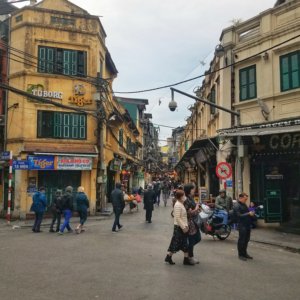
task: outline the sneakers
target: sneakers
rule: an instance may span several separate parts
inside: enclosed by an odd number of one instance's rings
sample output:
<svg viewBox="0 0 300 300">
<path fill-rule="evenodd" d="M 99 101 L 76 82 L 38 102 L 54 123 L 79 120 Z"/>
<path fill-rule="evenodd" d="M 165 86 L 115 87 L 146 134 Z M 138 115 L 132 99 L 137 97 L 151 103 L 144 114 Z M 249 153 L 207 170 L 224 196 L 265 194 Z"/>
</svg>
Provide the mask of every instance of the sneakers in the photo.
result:
<svg viewBox="0 0 300 300">
<path fill-rule="evenodd" d="M 243 261 L 247 261 L 247 258 L 244 256 L 239 256 L 239 259 Z"/>
<path fill-rule="evenodd" d="M 192 263 L 195 264 L 199 264 L 199 261 L 194 259 L 194 257 L 191 257 L 189 258 Z"/>
<path fill-rule="evenodd" d="M 119 225 L 118 228 L 120 231 L 122 229 L 123 225 Z"/>
<path fill-rule="evenodd" d="M 59 231 L 56 233 L 59 235 L 63 235 L 63 232 Z"/>
<path fill-rule="evenodd" d="M 118 231 L 113 229 L 112 232 L 113 233 L 117 233 Z"/>
</svg>

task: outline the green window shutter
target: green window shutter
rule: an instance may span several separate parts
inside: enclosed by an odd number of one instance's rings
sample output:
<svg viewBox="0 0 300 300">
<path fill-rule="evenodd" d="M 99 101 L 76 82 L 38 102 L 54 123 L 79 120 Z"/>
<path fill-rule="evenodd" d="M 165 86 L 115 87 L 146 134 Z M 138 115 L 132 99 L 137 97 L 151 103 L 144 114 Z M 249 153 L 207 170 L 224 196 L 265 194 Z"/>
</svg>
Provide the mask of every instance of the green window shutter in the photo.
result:
<svg viewBox="0 0 300 300">
<path fill-rule="evenodd" d="M 47 73 L 54 73 L 54 49 L 52 48 L 47 48 L 47 68 L 46 66 Z"/>
<path fill-rule="evenodd" d="M 38 72 L 45 73 L 46 71 L 46 48 L 44 47 L 39 47 L 38 52 Z"/>
<path fill-rule="evenodd" d="M 79 136 L 79 115 L 77 114 L 73 114 L 71 115 L 72 123 L 72 138 L 77 139 Z"/>
<path fill-rule="evenodd" d="M 70 115 L 68 114 L 63 114 L 63 137 L 66 138 L 70 138 Z"/>
<path fill-rule="evenodd" d="M 66 75 L 70 75 L 71 73 L 71 51 L 65 50 L 64 49 L 63 60 L 63 74 Z"/>
<path fill-rule="evenodd" d="M 37 137 L 40 138 L 42 137 L 42 120 L 43 114 L 42 116 L 42 111 L 38 111 L 37 116 Z"/>
<path fill-rule="evenodd" d="M 279 60 L 281 61 L 280 66 L 281 70 L 281 90 L 284 91 L 285 91 L 290 89 L 289 78 L 289 61 L 288 57 L 283 57 Z"/>
<path fill-rule="evenodd" d="M 77 51 L 73 51 L 69 52 L 71 53 L 71 65 L 70 63 L 71 71 L 71 75 L 77 75 Z"/>
<path fill-rule="evenodd" d="M 86 115 L 79 115 L 79 138 L 82 139 L 86 139 Z"/>
<path fill-rule="evenodd" d="M 240 101 L 256 98 L 257 94 L 256 79 L 256 67 L 255 65 L 240 70 L 239 72 L 240 88 Z"/>
<path fill-rule="evenodd" d="M 119 132 L 119 145 L 122 146 L 123 146 L 123 129 L 120 129 Z"/>
<path fill-rule="evenodd" d="M 213 87 L 211 91 L 210 97 L 210 101 L 215 104 L 216 102 L 216 94 L 215 87 Z M 216 108 L 212 106 L 210 108 L 211 114 L 215 114 L 216 112 Z"/>
<path fill-rule="evenodd" d="M 54 114 L 54 137 L 59 138 L 63 137 L 62 136 L 62 115 L 63 117 L 62 113 L 56 112 Z"/>
<path fill-rule="evenodd" d="M 296 53 L 291 56 L 291 87 L 292 89 L 297 88 L 300 86 L 299 83 L 299 53 Z"/>
</svg>

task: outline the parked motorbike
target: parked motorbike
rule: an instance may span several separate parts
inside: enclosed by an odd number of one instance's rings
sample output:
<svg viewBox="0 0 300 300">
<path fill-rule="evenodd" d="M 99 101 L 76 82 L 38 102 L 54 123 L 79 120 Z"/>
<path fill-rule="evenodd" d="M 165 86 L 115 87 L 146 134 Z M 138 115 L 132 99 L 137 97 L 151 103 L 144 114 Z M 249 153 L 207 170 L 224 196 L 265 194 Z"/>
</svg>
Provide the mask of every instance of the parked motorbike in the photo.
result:
<svg viewBox="0 0 300 300">
<path fill-rule="evenodd" d="M 224 210 L 212 209 L 208 206 L 204 204 L 201 204 L 201 209 L 200 215 L 202 222 L 201 226 L 200 227 L 201 232 L 214 237 L 216 236 L 219 240 L 225 240 L 230 235 L 231 231 L 231 227 L 228 223 L 228 215 L 227 211 Z"/>
</svg>

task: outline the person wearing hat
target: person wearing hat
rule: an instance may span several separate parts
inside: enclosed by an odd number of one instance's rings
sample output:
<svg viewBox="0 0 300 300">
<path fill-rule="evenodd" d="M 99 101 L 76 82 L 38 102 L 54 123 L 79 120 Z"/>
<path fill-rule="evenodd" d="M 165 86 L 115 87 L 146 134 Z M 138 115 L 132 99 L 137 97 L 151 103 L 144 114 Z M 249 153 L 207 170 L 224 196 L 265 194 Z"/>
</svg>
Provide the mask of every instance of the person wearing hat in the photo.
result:
<svg viewBox="0 0 300 300">
<path fill-rule="evenodd" d="M 253 259 L 253 257 L 248 254 L 247 249 L 248 243 L 250 239 L 252 218 L 256 215 L 254 211 L 249 211 L 249 209 L 246 203 L 248 199 L 248 195 L 244 192 L 240 194 L 239 195 L 239 199 L 237 203 L 234 207 L 234 214 L 237 218 L 239 230 L 239 237 L 237 246 L 238 250 L 238 256 L 240 260 L 247 261 L 247 259 Z"/>
<path fill-rule="evenodd" d="M 144 208 L 146 211 L 146 222 L 151 223 L 152 223 L 151 218 L 152 220 L 152 212 L 154 208 L 154 204 L 156 199 L 156 194 L 153 188 L 152 184 L 148 184 L 147 189 L 144 193 L 144 201 L 143 199 L 144 204 Z"/>
<path fill-rule="evenodd" d="M 40 187 L 38 192 L 36 192 L 33 196 L 33 202 L 30 211 L 33 211 L 35 214 L 35 219 L 34 224 L 32 228 L 33 233 L 37 233 L 41 232 L 40 228 L 43 218 L 43 216 L 47 206 L 47 202 L 45 194 L 45 189 L 44 187 Z"/>
<path fill-rule="evenodd" d="M 63 190 L 57 189 L 51 206 L 52 220 L 49 232 L 58 232 L 60 227 L 62 210 L 62 191 Z M 57 220 L 56 229 L 55 231 L 54 229 L 54 225 Z"/>
<path fill-rule="evenodd" d="M 62 225 L 58 234 L 62 235 L 64 231 L 64 230 L 66 227 L 69 233 L 70 233 L 74 232 L 73 231 L 70 226 L 70 220 L 72 216 L 73 206 L 73 197 L 72 192 L 73 194 L 73 190 L 72 186 L 67 186 L 65 190 L 65 192 L 62 199 L 62 208 L 64 216 L 64 222 Z"/>
<path fill-rule="evenodd" d="M 216 208 L 226 210 L 228 212 L 232 210 L 233 208 L 233 202 L 231 197 L 226 195 L 226 191 L 225 189 L 221 189 L 219 192 L 219 196 L 216 197 L 215 206 Z"/>
</svg>

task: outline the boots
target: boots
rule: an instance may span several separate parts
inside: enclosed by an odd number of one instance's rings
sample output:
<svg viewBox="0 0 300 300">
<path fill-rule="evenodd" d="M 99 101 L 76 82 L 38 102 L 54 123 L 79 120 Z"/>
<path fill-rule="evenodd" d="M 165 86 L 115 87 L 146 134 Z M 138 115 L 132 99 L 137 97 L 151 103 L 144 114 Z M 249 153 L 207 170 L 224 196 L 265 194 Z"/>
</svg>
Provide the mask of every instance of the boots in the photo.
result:
<svg viewBox="0 0 300 300">
<path fill-rule="evenodd" d="M 184 259 L 183 264 L 186 265 L 193 265 L 196 264 L 192 261 L 191 261 L 189 257 L 184 257 Z"/>
<path fill-rule="evenodd" d="M 174 261 L 173 263 L 172 256 L 168 255 L 167 255 L 165 259 L 165 262 L 167 262 L 171 265 L 174 265 L 175 263 Z"/>
</svg>

